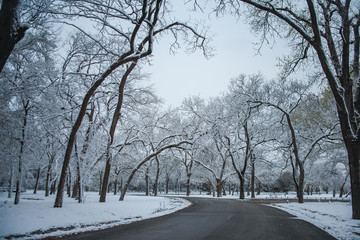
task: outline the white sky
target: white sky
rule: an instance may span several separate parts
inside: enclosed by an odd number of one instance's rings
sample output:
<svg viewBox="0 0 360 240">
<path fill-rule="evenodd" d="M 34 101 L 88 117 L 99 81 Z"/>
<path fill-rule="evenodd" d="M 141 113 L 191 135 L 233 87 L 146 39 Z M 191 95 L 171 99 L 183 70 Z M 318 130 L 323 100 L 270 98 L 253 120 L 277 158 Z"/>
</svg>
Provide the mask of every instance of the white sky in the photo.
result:
<svg viewBox="0 0 360 240">
<path fill-rule="evenodd" d="M 189 55 L 183 51 L 186 49 L 180 49 L 176 55 L 170 55 L 169 49 L 171 38 L 164 36 L 154 47 L 154 55 L 151 67 L 146 67 L 145 71 L 151 74 L 150 81 L 154 86 L 159 96 L 164 100 L 165 106 L 171 106 L 175 107 L 179 106 L 185 97 L 196 95 L 206 98 L 217 96 L 222 92 L 226 91 L 229 82 L 233 78 L 243 73 L 248 74 L 262 73 L 266 79 L 271 79 L 275 77 L 279 70 L 276 66 L 277 62 L 277 58 L 285 54 L 288 50 L 287 46 L 283 43 L 279 43 L 274 46 L 264 46 L 260 55 L 256 55 L 255 44 L 258 40 L 250 31 L 249 26 L 241 21 L 237 22 L 235 17 L 227 16 L 217 19 L 213 13 L 209 19 L 209 12 L 210 8 L 206 9 L 204 14 L 199 12 L 195 14 L 185 10 L 188 6 L 184 6 L 182 1 L 178 1 L 178 5 L 174 7 L 174 15 L 179 19 L 204 19 L 209 24 L 211 34 L 214 35 L 211 45 L 215 48 L 215 56 L 207 60 L 200 51 Z"/>
</svg>

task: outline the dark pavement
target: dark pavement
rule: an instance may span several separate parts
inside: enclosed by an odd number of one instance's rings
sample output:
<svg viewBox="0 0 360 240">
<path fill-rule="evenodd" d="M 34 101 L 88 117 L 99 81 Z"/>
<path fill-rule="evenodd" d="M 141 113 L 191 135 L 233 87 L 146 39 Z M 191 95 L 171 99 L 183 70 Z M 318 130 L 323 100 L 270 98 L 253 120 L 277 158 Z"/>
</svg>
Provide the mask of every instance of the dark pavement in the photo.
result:
<svg viewBox="0 0 360 240">
<path fill-rule="evenodd" d="M 200 240 L 204 239 L 208 240 L 249 239 L 303 240 L 308 239 L 314 240 L 329 239 L 335 239 L 330 235 L 311 224 L 301 220 L 297 219 L 293 216 L 281 210 L 262 205 L 236 200 L 209 199 L 191 198 L 195 205 L 176 213 L 161 217 L 142 221 L 98 231 L 79 234 L 61 239 L 97 239 L 142 240 Z"/>
</svg>

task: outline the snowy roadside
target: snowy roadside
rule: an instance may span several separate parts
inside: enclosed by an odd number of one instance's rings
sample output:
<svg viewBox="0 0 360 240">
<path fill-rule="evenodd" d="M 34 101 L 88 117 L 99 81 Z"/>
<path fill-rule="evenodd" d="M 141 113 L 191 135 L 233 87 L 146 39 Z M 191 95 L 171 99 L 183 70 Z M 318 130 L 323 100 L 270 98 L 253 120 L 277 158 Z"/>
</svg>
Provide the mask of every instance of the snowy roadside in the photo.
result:
<svg viewBox="0 0 360 240">
<path fill-rule="evenodd" d="M 275 207 L 285 211 L 322 229 L 338 239 L 345 240 L 360 240 L 360 220 L 352 220 L 352 209 L 350 201 L 350 198 L 333 197 L 332 194 L 314 194 L 312 195 L 305 195 L 304 198 L 311 200 L 321 200 L 321 202 L 307 202 L 300 204 L 295 202 L 285 203 L 263 204 L 265 205 Z M 296 193 L 286 193 L 288 194 L 280 193 L 263 193 L 255 197 L 258 200 L 269 200 L 269 199 L 282 201 L 288 199 L 296 199 Z M 189 197 L 213 198 L 220 199 L 239 199 L 238 195 L 233 196 L 229 195 L 218 198 L 205 194 L 193 194 Z M 173 196 L 184 196 L 184 194 L 176 194 Z M 250 196 L 246 196 L 246 200 L 250 200 Z M 346 202 L 340 202 L 338 201 L 345 201 Z"/>
<path fill-rule="evenodd" d="M 271 204 L 270 206 L 278 208 L 287 212 L 301 219 L 311 223 L 327 232 L 333 236 L 338 239 L 345 240 L 360 239 L 360 220 L 355 220 L 351 219 L 352 213 L 351 203 L 341 202 L 306 202 L 302 204 L 296 203 L 291 203 Z"/>
<path fill-rule="evenodd" d="M 191 203 L 183 199 L 177 198 L 152 197 L 146 196 L 127 195 L 124 201 L 118 201 L 119 196 L 109 194 L 105 203 L 100 203 L 98 193 L 90 192 L 85 193 L 85 203 L 79 204 L 74 199 L 65 197 L 63 208 L 53 208 L 54 200 L 55 196 L 44 197 L 44 193 L 40 191 L 36 195 L 29 192 L 22 194 L 20 205 L 13 205 L 13 199 L 7 199 L 7 193 L 0 193 L 0 240 L 10 236 L 14 239 L 18 238 L 25 239 L 35 239 L 47 237 L 58 236 L 94 230 L 103 229 L 122 224 L 126 224 L 141 220 L 160 216 L 172 213 L 191 205 Z"/>
</svg>

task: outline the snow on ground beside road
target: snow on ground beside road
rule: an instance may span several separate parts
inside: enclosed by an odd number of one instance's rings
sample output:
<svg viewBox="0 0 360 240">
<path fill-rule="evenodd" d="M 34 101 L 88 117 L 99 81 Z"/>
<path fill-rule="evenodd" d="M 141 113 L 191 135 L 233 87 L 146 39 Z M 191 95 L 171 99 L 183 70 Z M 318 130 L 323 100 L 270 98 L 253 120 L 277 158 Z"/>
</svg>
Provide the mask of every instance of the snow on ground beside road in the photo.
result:
<svg viewBox="0 0 360 240">
<path fill-rule="evenodd" d="M 281 209 L 299 218 L 311 223 L 327 232 L 336 238 L 343 240 L 360 239 L 360 220 L 352 220 L 352 212 L 351 203 L 343 202 L 306 202 L 301 204 L 297 203 L 290 203 L 272 204 L 271 206 Z"/>
<path fill-rule="evenodd" d="M 349 197 L 345 198 L 335 197 L 331 194 L 322 194 L 304 195 L 304 199 L 321 199 L 323 202 L 306 202 L 302 204 L 296 203 L 280 203 L 268 205 L 274 207 L 284 210 L 297 217 L 311 223 L 327 232 L 338 239 L 345 240 L 360 240 L 360 220 L 352 220 L 352 208 Z M 296 193 L 292 192 L 288 193 L 262 193 L 256 196 L 256 199 L 296 199 Z M 195 193 L 190 196 L 193 197 L 200 197 L 222 199 L 239 199 L 239 195 L 229 195 L 218 198 L 211 195 Z M 337 200 L 347 200 L 350 202 L 330 202 Z M 185 196 L 184 192 L 179 194 L 175 194 L 172 196 Z M 246 196 L 246 200 L 251 197 Z"/>
<path fill-rule="evenodd" d="M 38 194 L 33 194 L 29 191 L 21 194 L 21 200 L 19 205 L 13 205 L 13 199 L 7 199 L 7 193 L 0 193 L 0 240 L 10 235 L 18 235 L 20 239 L 32 238 L 30 239 L 62 235 L 93 230 L 101 229 L 168 214 L 184 208 L 192 204 L 184 199 L 174 198 L 154 197 L 134 195 L 130 194 L 126 196 L 124 201 L 119 201 L 119 195 L 107 194 L 107 199 L 105 203 L 100 203 L 98 193 L 94 192 L 85 192 L 85 202 L 80 204 L 72 198 L 64 197 L 63 208 L 53 208 L 55 196 L 44 197 L 44 192 L 38 190 Z"/>
<path fill-rule="evenodd" d="M 85 203 L 79 204 L 72 198 L 65 197 L 64 200 L 63 208 L 53 208 L 54 200 L 55 196 L 44 197 L 44 192 L 40 191 L 35 195 L 29 192 L 22 194 L 20 205 L 13 205 L 13 199 L 7 199 L 7 193 L 0 193 L 0 240 L 10 235 L 18 235 L 18 238 L 24 239 L 29 238 L 33 239 L 52 236 L 56 236 L 106 228 L 114 226 L 168 214 L 177 211 L 190 205 L 188 201 L 178 198 L 149 197 L 132 194 L 128 194 L 123 202 L 118 201 L 119 195 L 108 194 L 106 203 L 99 203 L 99 195 L 95 192 L 89 192 L 85 193 Z M 360 239 L 360 220 L 351 220 L 351 204 L 348 202 L 307 202 L 303 204 L 294 203 L 274 204 L 270 206 L 279 208 L 315 225 L 339 239 Z M 293 194 L 283 194 L 263 193 L 255 198 L 289 199 L 294 198 Z M 308 196 L 310 198 L 331 200 L 332 196 L 323 194 Z M 213 198 L 211 195 L 197 193 L 190 196 L 195 197 L 204 197 Z M 218 199 L 238 199 L 238 195 L 233 196 L 229 195 Z M 184 197 L 186 194 L 175 194 L 174 196 Z"/>
</svg>

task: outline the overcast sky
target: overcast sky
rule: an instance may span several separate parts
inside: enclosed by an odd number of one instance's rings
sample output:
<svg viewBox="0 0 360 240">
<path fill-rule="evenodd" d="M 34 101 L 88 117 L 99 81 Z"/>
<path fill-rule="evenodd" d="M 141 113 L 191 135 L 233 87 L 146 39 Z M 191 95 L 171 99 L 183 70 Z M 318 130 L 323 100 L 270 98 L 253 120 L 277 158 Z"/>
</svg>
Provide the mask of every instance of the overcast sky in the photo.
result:
<svg viewBox="0 0 360 240">
<path fill-rule="evenodd" d="M 228 16 L 217 18 L 212 14 L 209 20 L 209 9 L 206 9 L 206 13 L 197 13 L 195 14 L 185 10 L 188 6 L 184 6 L 181 1 L 177 1 L 181 4 L 174 7 L 175 10 L 174 15 L 181 19 L 188 19 L 191 14 L 191 19 L 204 19 L 209 24 L 211 33 L 214 35 L 211 44 L 215 49 L 215 56 L 209 59 L 205 58 L 200 51 L 190 55 L 186 53 L 181 49 L 174 55 L 169 54 L 169 49 L 170 37 L 164 37 L 155 45 L 152 66 L 146 67 L 145 71 L 151 74 L 150 81 L 154 86 L 158 94 L 164 101 L 165 107 L 170 106 L 176 107 L 180 105 L 184 98 L 189 96 L 196 95 L 206 98 L 217 96 L 222 92 L 226 91 L 229 82 L 233 78 L 241 74 L 251 74 L 262 73 L 266 79 L 270 79 L 275 78 L 279 70 L 277 66 L 277 57 L 284 55 L 288 50 L 286 44 L 280 42 L 274 46 L 264 46 L 261 52 L 261 55 L 257 55 L 254 43 L 260 40 L 250 33 L 250 27 L 241 21 L 237 22 L 234 17 Z"/>
</svg>

